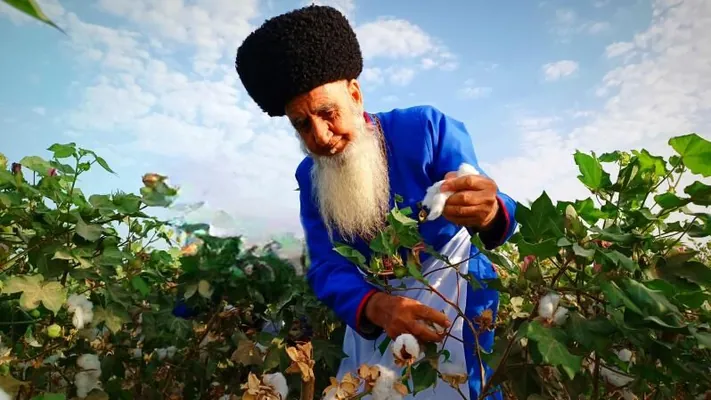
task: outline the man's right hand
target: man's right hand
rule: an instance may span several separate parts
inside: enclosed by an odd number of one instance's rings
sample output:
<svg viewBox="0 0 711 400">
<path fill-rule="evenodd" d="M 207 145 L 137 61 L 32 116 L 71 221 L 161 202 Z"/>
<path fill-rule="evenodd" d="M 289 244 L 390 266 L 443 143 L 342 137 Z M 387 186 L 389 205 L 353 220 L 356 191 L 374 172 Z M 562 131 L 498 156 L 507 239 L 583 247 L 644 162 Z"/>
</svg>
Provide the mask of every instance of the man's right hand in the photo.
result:
<svg viewBox="0 0 711 400">
<path fill-rule="evenodd" d="M 426 323 L 434 323 L 445 329 L 451 324 L 446 315 L 410 298 L 390 295 L 386 293 L 378 292 L 369 299 L 364 312 L 370 322 L 384 329 L 388 336 L 393 339 L 404 333 L 411 334 L 421 341 L 430 342 L 438 342 L 444 339 L 446 330 L 438 332 Z"/>
</svg>

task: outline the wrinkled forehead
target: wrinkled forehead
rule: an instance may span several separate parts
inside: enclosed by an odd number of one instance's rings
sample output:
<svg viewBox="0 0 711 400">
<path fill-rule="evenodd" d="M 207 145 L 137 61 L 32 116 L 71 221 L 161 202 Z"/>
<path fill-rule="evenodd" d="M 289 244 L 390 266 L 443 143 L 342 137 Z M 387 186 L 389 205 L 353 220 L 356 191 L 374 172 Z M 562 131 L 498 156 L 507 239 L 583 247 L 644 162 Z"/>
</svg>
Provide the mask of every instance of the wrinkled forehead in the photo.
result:
<svg viewBox="0 0 711 400">
<path fill-rule="evenodd" d="M 306 93 L 297 96 L 288 103 L 285 108 L 286 114 L 292 122 L 315 115 L 336 111 L 344 107 L 347 103 L 348 94 L 346 86 L 343 82 L 339 81 L 317 87 Z"/>
</svg>

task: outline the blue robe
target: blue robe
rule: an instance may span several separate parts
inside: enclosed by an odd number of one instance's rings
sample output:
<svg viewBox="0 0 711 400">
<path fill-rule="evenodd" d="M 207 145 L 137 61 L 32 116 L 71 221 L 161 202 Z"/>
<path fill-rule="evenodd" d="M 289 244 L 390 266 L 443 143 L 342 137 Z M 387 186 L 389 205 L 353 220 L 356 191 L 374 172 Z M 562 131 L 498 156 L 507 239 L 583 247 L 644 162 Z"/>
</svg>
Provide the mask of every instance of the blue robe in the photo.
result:
<svg viewBox="0 0 711 400">
<path fill-rule="evenodd" d="M 409 207 L 417 213 L 417 203 L 422 200 L 428 187 L 444 178 L 445 174 L 458 169 L 461 163 L 469 163 L 486 176 L 478 164 L 472 140 L 463 123 L 430 106 L 419 106 L 363 115 L 367 120 L 379 119 L 383 130 L 387 151 L 391 192 L 390 207 L 394 206 L 394 196 L 399 194 L 404 200 L 398 207 Z M 367 299 L 380 289 L 367 282 L 357 267 L 335 251 L 313 197 L 310 172 L 314 161 L 307 156 L 296 169 L 296 176 L 300 192 L 300 216 L 311 264 L 307 272 L 307 278 L 318 299 L 333 310 L 345 323 L 366 339 L 376 339 L 383 330 L 364 322 L 363 309 Z M 500 207 L 493 229 L 479 235 L 487 249 L 495 248 L 509 239 L 517 226 L 514 218 L 516 202 L 499 190 L 497 197 Z M 438 249 L 448 242 L 461 228 L 442 217 L 420 224 L 420 232 L 425 242 Z M 468 284 L 466 315 L 471 318 L 487 308 L 494 310 L 494 318 L 498 307 L 498 292 L 491 289 L 474 289 Z M 480 253 L 469 261 L 468 272 L 479 280 L 495 278 L 497 275 L 490 261 Z M 473 352 L 467 352 L 466 362 L 469 373 L 470 397 L 476 399 L 480 390 L 479 362 Z M 493 344 L 493 331 L 479 335 L 480 345 L 488 351 Z M 350 244 L 367 257 L 371 254 L 367 242 L 360 240 Z M 465 329 L 463 339 L 469 343 L 474 343 L 474 336 L 470 329 Z M 335 231 L 334 241 L 348 243 Z M 472 245 L 472 255 L 478 251 Z M 427 256 L 423 254 L 423 263 Z"/>
</svg>

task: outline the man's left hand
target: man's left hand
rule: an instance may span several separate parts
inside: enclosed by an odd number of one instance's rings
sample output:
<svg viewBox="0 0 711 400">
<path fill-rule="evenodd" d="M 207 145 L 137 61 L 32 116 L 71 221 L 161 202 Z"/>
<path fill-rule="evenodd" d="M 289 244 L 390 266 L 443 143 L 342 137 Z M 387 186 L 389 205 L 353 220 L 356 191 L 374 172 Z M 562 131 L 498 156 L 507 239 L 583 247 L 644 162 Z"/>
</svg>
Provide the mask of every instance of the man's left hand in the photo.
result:
<svg viewBox="0 0 711 400">
<path fill-rule="evenodd" d="M 490 227 L 498 212 L 499 206 L 497 199 L 497 192 L 498 188 L 495 182 L 489 178 L 479 175 L 470 175 L 457 177 L 456 172 L 451 172 L 446 175 L 441 188 L 442 192 L 454 192 L 448 199 L 443 210 L 443 216 L 450 221 L 458 225 L 484 231 Z"/>
</svg>

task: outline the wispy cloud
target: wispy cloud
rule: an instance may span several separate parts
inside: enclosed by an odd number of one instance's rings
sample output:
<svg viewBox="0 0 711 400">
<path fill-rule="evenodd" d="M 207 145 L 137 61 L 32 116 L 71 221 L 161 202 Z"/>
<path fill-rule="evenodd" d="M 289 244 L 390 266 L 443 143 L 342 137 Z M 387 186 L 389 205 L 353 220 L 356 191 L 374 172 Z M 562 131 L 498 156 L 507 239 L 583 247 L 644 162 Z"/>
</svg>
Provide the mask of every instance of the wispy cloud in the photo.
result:
<svg viewBox="0 0 711 400">
<path fill-rule="evenodd" d="M 477 99 L 486 97 L 490 95 L 492 91 L 492 87 L 480 86 L 476 85 L 475 80 L 469 79 L 464 82 L 464 85 L 459 91 L 460 96 L 466 99 Z"/>
<path fill-rule="evenodd" d="M 560 79 L 571 75 L 577 71 L 580 65 L 576 62 L 571 60 L 562 60 L 556 62 L 548 63 L 542 66 L 542 70 L 547 81 L 555 81 Z"/>
<path fill-rule="evenodd" d="M 599 112 L 587 114 L 587 123 L 570 128 L 570 120 L 556 118 L 547 120 L 548 115 L 542 115 L 544 123 L 530 124 L 523 123 L 520 129 L 520 155 L 506 158 L 486 167 L 488 172 L 498 180 L 500 186 L 511 193 L 520 201 L 537 197 L 544 188 L 554 198 L 585 197 L 586 191 L 577 180 L 572 155 L 576 149 L 593 150 L 598 152 L 643 147 L 660 154 L 671 154 L 666 142 L 670 137 L 695 131 L 708 137 L 711 129 L 711 63 L 711 43 L 706 38 L 711 37 L 711 4 L 705 0 L 691 0 L 677 1 L 655 0 L 653 4 L 655 17 L 648 29 L 635 36 L 635 51 L 641 53 L 637 60 L 629 59 L 607 72 L 601 83 L 607 90 L 605 104 Z"/>
</svg>

